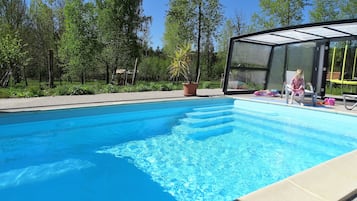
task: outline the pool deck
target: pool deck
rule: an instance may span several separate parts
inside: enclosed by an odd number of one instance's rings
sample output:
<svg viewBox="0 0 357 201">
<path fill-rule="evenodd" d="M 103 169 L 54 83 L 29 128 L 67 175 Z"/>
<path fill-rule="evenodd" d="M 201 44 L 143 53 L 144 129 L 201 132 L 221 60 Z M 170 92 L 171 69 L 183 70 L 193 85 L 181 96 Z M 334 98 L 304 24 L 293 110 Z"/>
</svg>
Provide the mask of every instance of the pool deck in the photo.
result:
<svg viewBox="0 0 357 201">
<path fill-rule="evenodd" d="M 185 97 L 182 90 L 168 91 L 155 91 L 143 92 L 121 93 L 102 94 L 90 95 L 59 96 L 27 98 L 16 98 L 0 99 L 0 112 L 12 112 L 41 110 L 60 109 L 95 106 L 110 105 L 131 103 L 146 102 L 169 100 L 174 100 L 195 99 L 207 97 L 219 96 L 223 96 L 223 93 L 221 89 L 199 89 L 196 97 Z"/>
<path fill-rule="evenodd" d="M 292 176 L 288 178 L 251 193 L 236 200 L 243 201 L 303 201 L 333 201 L 337 200 L 346 201 L 357 201 L 357 198 L 349 198 L 357 195 L 357 150 L 344 155 Z M 173 100 L 196 99 L 210 97 L 224 97 L 223 93 L 221 89 L 199 89 L 197 97 L 184 97 L 181 90 L 175 91 L 143 92 L 106 94 L 91 95 L 73 96 L 42 97 L 34 98 L 18 98 L 0 99 L 0 113 L 45 110 L 95 106 L 144 102 L 153 101 Z M 353 110 L 346 110 L 341 101 L 337 101 L 335 106 L 327 108 L 317 108 L 315 109 L 347 114 L 355 115 L 357 121 L 357 107 Z M 281 98 L 260 97 L 258 98 L 253 95 L 235 95 L 231 97 L 260 101 L 277 102 L 283 102 Z M 343 126 L 351 126 L 351 129 L 357 129 L 356 125 L 340 125 Z M 292 105 L 298 107 L 302 106 Z"/>
</svg>

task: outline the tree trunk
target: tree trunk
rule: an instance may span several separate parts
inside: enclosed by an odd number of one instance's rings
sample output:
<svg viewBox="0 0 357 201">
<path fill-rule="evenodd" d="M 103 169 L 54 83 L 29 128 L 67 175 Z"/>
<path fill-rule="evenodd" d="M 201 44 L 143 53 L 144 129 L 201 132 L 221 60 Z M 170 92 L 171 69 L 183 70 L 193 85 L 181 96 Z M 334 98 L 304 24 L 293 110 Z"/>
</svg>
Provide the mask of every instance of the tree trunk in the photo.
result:
<svg viewBox="0 0 357 201">
<path fill-rule="evenodd" d="M 199 83 L 200 75 L 200 51 L 201 35 L 201 22 L 202 24 L 201 19 L 202 11 L 201 9 L 202 3 L 200 0 L 199 5 L 199 6 L 198 10 L 199 8 L 198 23 L 198 30 L 197 47 L 197 56 L 196 73 L 196 83 Z"/>
<path fill-rule="evenodd" d="M 26 73 L 25 67 L 23 67 L 23 75 L 25 83 L 25 86 L 28 87 L 28 83 Z"/>
<path fill-rule="evenodd" d="M 132 85 L 134 85 L 136 80 L 136 76 L 138 63 L 138 58 L 136 58 L 135 62 L 134 69 L 132 77 Z"/>
<path fill-rule="evenodd" d="M 48 55 L 48 64 L 49 80 L 49 86 L 50 88 L 54 88 L 54 83 L 53 68 L 54 63 L 53 56 L 53 50 L 49 50 Z"/>
<path fill-rule="evenodd" d="M 82 71 L 81 76 L 81 84 L 83 85 L 85 82 L 85 73 L 86 72 Z"/>
<path fill-rule="evenodd" d="M 1 87 L 8 87 L 10 78 L 11 70 L 7 70 L 2 77 L 0 81 Z"/>
<path fill-rule="evenodd" d="M 109 65 L 106 61 L 106 84 L 109 84 L 110 80 L 110 71 L 109 73 L 110 69 Z"/>
</svg>

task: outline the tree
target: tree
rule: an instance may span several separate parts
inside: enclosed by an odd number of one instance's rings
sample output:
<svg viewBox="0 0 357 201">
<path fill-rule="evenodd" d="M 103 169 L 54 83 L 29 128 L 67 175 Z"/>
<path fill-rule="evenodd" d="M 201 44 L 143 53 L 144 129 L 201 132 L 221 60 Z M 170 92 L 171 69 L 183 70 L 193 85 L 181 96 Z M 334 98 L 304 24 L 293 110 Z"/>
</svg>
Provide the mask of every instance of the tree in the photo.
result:
<svg viewBox="0 0 357 201">
<path fill-rule="evenodd" d="M 206 67 L 206 71 L 207 77 L 213 76 L 213 64 L 215 60 L 215 56 L 214 41 L 218 35 L 218 31 L 217 27 L 220 27 L 223 20 L 223 16 L 222 5 L 216 0 L 208 0 L 202 2 L 202 10 L 201 8 L 202 18 L 201 16 L 202 24 L 201 28 L 203 43 L 203 52 L 204 57 L 203 61 Z M 201 66 L 197 65 L 197 69 Z"/>
<path fill-rule="evenodd" d="M 172 55 L 175 50 L 180 43 L 182 43 L 182 41 L 189 41 L 185 37 L 181 35 L 183 29 L 181 28 L 180 27 L 179 23 L 173 20 L 169 20 L 170 17 L 166 17 L 165 26 L 165 30 L 163 40 L 164 45 L 163 50 L 166 55 Z"/>
<path fill-rule="evenodd" d="M 10 30 L 14 31 L 17 30 L 17 31 L 23 27 L 26 17 L 26 6 L 25 1 L 21 0 L 16 0 L 6 1 L 2 0 L 1 2 L 0 0 L 0 21 L 2 25 L 9 25 Z"/>
<path fill-rule="evenodd" d="M 142 0 L 134 0 L 130 1 L 124 0 L 97 0 L 98 12 L 98 16 L 99 40 L 102 46 L 102 53 L 99 58 L 102 63 L 106 66 L 107 82 L 109 82 L 109 71 L 111 71 L 112 76 L 111 81 L 113 82 L 116 73 L 116 69 L 121 68 L 128 70 L 128 66 L 133 66 L 135 59 L 139 57 L 142 44 L 139 39 L 139 33 L 145 31 L 148 26 L 144 26 L 151 21 L 151 18 L 143 15 Z"/>
<path fill-rule="evenodd" d="M 79 78 L 82 84 L 86 83 L 85 82 L 86 74 L 94 69 L 95 58 L 97 46 L 97 38 L 96 27 L 94 22 L 96 21 L 96 16 L 94 12 L 94 4 L 90 2 L 85 3 L 80 0 L 67 0 L 64 8 L 65 24 L 65 31 L 62 38 L 61 42 L 60 53 L 61 58 L 66 66 L 67 73 L 70 78 Z"/>
<path fill-rule="evenodd" d="M 341 18 L 346 19 L 353 19 L 357 17 L 357 1 L 355 0 L 343 0 L 341 1 L 340 2 L 339 0 L 342 13 L 341 11 Z"/>
<path fill-rule="evenodd" d="M 313 8 L 310 12 L 310 20 L 313 22 L 321 22 L 334 20 L 343 19 L 352 19 L 357 17 L 357 1 L 353 0 L 314 0 L 312 6 L 313 4 Z"/>
<path fill-rule="evenodd" d="M 253 14 L 252 19 L 254 25 L 256 30 L 268 29 L 273 28 L 294 25 L 301 23 L 303 19 L 303 12 L 304 8 L 308 5 L 308 0 L 260 0 L 261 14 L 255 13 Z"/>
<path fill-rule="evenodd" d="M 36 58 L 32 64 L 37 69 L 41 83 L 42 79 L 42 72 L 47 72 L 52 74 L 48 77 L 53 77 L 52 71 L 48 72 L 47 68 L 49 63 L 49 51 L 53 51 L 57 52 L 56 44 L 58 39 L 55 35 L 56 35 L 55 26 L 55 21 L 56 19 L 54 15 L 54 10 L 49 6 L 50 2 L 44 2 L 41 0 L 32 0 L 30 7 L 29 14 L 31 21 L 31 33 L 28 33 L 33 36 L 29 41 L 31 50 L 32 49 L 31 53 L 32 57 Z"/>
<path fill-rule="evenodd" d="M 13 76 L 15 84 L 20 81 L 20 76 L 22 70 L 23 73 L 24 68 L 27 64 L 30 58 L 28 56 L 28 52 L 23 49 L 27 44 L 23 44 L 21 39 L 15 34 L 4 33 L 0 30 L 0 64 L 2 75 L 0 82 L 2 87 L 7 87 L 9 83 L 10 76 Z"/>
<path fill-rule="evenodd" d="M 310 12 L 310 21 L 313 22 L 321 22 L 334 20 L 338 19 L 338 17 L 340 10 L 338 6 L 335 5 L 338 5 L 339 0 L 314 0 L 313 7 L 313 8 Z"/>
<path fill-rule="evenodd" d="M 168 55 L 173 55 L 179 44 L 186 43 L 195 44 L 196 48 L 196 81 L 199 81 L 200 69 L 201 46 L 206 46 L 207 52 L 212 51 L 212 39 L 215 35 L 216 30 L 223 18 L 222 11 L 222 7 L 218 0 L 197 0 L 193 1 L 185 0 L 169 0 L 169 10 L 166 17 L 164 40 L 164 50 Z M 202 43 L 202 38 L 207 39 Z"/>
<path fill-rule="evenodd" d="M 25 1 L 21 0 L 13 0 L 9 1 L 0 1 L 0 36 L 3 45 L 9 45 L 9 48 L 5 47 L 1 47 L 3 56 L 2 61 L 3 63 L 0 62 L 0 65 L 2 65 L 3 71 L 5 67 L 8 70 L 0 72 L 3 74 L 11 73 L 15 83 L 19 83 L 22 77 L 21 76 L 24 72 L 22 71 L 24 66 L 18 61 L 19 57 L 26 56 L 21 54 L 25 52 L 24 48 L 26 44 L 22 39 L 23 34 L 26 20 L 26 6 Z M 5 76 L 7 80 L 5 84 L 7 87 L 7 83 L 9 76 Z M 5 63 L 9 61 L 11 63 Z"/>
<path fill-rule="evenodd" d="M 164 52 L 168 55 L 173 55 L 179 45 L 183 43 L 194 43 L 194 34 L 193 30 L 194 30 L 192 22 L 192 17 L 193 9 L 190 3 L 190 1 L 186 0 L 169 0 L 169 9 L 166 16 L 165 21 L 164 45 Z"/>
</svg>

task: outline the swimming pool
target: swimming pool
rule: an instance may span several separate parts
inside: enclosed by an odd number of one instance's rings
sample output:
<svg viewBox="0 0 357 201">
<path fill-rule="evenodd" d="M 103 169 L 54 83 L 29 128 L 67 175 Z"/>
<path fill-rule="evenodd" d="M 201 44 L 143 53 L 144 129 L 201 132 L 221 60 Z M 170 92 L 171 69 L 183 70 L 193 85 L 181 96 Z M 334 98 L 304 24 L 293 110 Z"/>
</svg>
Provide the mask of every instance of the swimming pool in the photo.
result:
<svg viewBox="0 0 357 201">
<path fill-rule="evenodd" d="M 110 106 L 38 112 L 0 114 L 0 197 L 5 200 L 180 200 L 232 200 L 241 196 L 335 157 L 353 150 L 357 148 L 357 134 L 350 126 L 355 124 L 356 117 L 292 107 L 225 98 L 211 98 L 207 99 Z"/>
</svg>

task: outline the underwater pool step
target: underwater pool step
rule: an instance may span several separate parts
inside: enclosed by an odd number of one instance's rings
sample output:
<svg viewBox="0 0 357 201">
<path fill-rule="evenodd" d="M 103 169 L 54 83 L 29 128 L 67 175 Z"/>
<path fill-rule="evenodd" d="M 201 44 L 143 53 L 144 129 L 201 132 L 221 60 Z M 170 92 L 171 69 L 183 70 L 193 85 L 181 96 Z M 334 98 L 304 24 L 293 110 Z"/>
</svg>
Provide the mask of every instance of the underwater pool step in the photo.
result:
<svg viewBox="0 0 357 201">
<path fill-rule="evenodd" d="M 319 142 L 324 142 L 336 147 L 350 147 L 351 144 L 346 145 L 346 143 L 355 143 L 354 138 L 346 136 L 340 138 L 337 134 L 332 132 L 328 130 L 323 130 L 323 128 L 311 128 L 301 127 L 301 124 L 294 121 L 290 118 L 280 117 L 273 117 L 270 119 L 265 118 L 258 115 L 252 115 L 241 111 L 239 112 L 235 112 L 235 118 L 238 120 L 244 121 L 251 124 L 258 124 L 263 127 L 274 129 L 278 132 L 292 133 L 297 137 L 305 137 L 311 140 L 315 140 Z M 351 146 L 357 146 L 356 144 Z"/>
<path fill-rule="evenodd" d="M 320 131 L 317 129 L 308 129 L 299 127 L 299 125 L 292 125 L 284 121 L 270 120 L 267 121 L 266 119 L 255 118 L 247 116 L 241 117 L 243 116 L 235 116 L 235 119 L 239 121 L 237 122 L 242 122 L 242 121 L 246 124 L 263 128 L 270 128 L 268 129 L 276 132 L 274 133 L 282 134 L 285 138 L 284 134 L 288 133 L 293 137 L 297 138 L 297 139 L 301 138 L 305 138 L 310 141 L 314 141 L 322 143 L 326 143 L 339 147 L 345 147 L 347 146 L 341 144 L 346 141 L 339 139 L 331 140 L 329 134 L 330 133 L 324 133 Z"/>
<path fill-rule="evenodd" d="M 235 124 L 235 127 L 234 132 L 238 133 L 245 136 L 246 137 L 248 136 L 252 138 L 256 138 L 257 140 L 261 139 L 265 139 L 274 144 L 276 143 L 279 144 L 286 146 L 294 147 L 297 149 L 301 149 L 306 150 L 307 154 L 313 152 L 314 154 L 319 153 L 317 154 L 322 154 L 325 156 L 331 156 L 331 154 L 325 152 L 318 149 L 315 149 L 311 148 L 312 144 L 306 143 L 302 144 L 298 143 L 294 140 L 287 140 L 286 138 L 275 135 L 274 136 L 275 131 L 270 130 L 266 130 L 264 127 L 254 126 L 246 127 L 245 123 L 243 122 Z M 243 131 L 239 128 L 244 127 Z M 256 143 L 260 144 L 259 143 L 258 140 Z"/>
<path fill-rule="evenodd" d="M 234 105 L 220 105 L 218 106 L 210 106 L 204 107 L 194 108 L 193 111 L 200 112 L 207 112 L 212 111 L 223 110 L 227 110 L 235 108 L 232 106 Z"/>
<path fill-rule="evenodd" d="M 232 132 L 234 128 L 231 123 L 226 123 L 224 124 L 211 126 L 203 128 L 199 128 L 191 129 L 191 132 L 187 133 L 187 137 L 191 138 L 189 139 L 200 140 L 205 140 L 211 137 L 214 137 L 227 134 Z"/>
<path fill-rule="evenodd" d="M 192 112 L 186 113 L 187 118 L 198 119 L 204 119 L 216 117 L 228 115 L 230 115 L 234 112 L 230 109 L 227 109 L 223 110 L 218 110 L 202 112 L 203 111 Z"/>
<path fill-rule="evenodd" d="M 330 154 L 336 150 L 349 151 L 348 146 L 337 144 L 328 140 L 324 139 L 324 136 L 320 136 L 320 138 L 312 137 L 313 131 L 304 131 L 303 134 L 301 130 L 293 129 L 290 127 L 284 127 L 280 124 L 273 126 L 267 122 L 256 120 L 253 121 L 252 119 L 240 117 L 236 117 L 236 121 L 234 125 L 238 128 L 244 128 L 244 131 L 248 131 L 257 134 L 262 135 L 279 140 L 283 140 L 284 142 L 292 144 L 296 146 L 303 147 L 307 147 L 316 151 L 323 153 L 328 152 L 325 154 Z M 287 128 L 290 128 L 288 131 Z"/>
<path fill-rule="evenodd" d="M 225 123 L 232 122 L 235 120 L 233 116 L 231 115 L 223 115 L 225 116 L 214 117 L 205 119 L 189 118 L 185 118 L 180 120 L 181 125 L 186 125 L 193 128 L 206 127 L 215 125 L 219 125 Z"/>
</svg>

